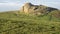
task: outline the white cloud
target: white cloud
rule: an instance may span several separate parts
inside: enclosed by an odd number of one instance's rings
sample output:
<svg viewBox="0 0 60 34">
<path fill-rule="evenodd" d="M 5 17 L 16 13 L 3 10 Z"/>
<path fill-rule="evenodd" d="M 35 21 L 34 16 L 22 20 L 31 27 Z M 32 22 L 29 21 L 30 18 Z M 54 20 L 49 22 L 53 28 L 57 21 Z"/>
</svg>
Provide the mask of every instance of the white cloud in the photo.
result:
<svg viewBox="0 0 60 34">
<path fill-rule="evenodd" d="M 59 6 L 60 8 L 59 2 L 44 2 L 46 3 L 41 3 L 44 5 L 57 8 L 60 9 Z"/>
<path fill-rule="evenodd" d="M 20 3 L 8 2 L 4 3 L 0 3 L 0 11 L 4 11 L 11 10 L 16 10 L 20 8 Z"/>
<path fill-rule="evenodd" d="M 0 6 L 3 6 L 1 5 L 6 6 L 20 6 L 20 4 L 18 3 L 9 2 L 7 3 L 0 3 Z"/>
</svg>

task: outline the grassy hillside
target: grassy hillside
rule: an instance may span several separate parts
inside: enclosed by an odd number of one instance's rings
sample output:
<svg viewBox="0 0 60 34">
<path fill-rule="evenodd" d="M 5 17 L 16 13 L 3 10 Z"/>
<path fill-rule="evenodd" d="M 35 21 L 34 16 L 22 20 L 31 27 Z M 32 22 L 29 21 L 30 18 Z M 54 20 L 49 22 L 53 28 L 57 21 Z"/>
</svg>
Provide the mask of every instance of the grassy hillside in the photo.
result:
<svg viewBox="0 0 60 34">
<path fill-rule="evenodd" d="M 36 15 L 32 15 L 20 14 L 22 13 L 17 14 L 14 12 L 2 12 L 4 13 L 0 13 L 0 34 L 60 34 L 60 18 L 53 17 L 52 18 L 50 14 L 42 16 Z"/>
</svg>

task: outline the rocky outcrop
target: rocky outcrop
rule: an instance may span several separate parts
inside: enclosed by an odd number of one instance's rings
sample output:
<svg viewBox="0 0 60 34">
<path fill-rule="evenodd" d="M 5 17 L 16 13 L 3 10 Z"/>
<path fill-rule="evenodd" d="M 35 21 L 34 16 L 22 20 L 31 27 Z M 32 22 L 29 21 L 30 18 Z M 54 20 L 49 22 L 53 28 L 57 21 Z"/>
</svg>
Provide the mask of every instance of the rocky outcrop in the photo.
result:
<svg viewBox="0 0 60 34">
<path fill-rule="evenodd" d="M 24 12 L 26 14 L 34 14 L 39 15 L 48 13 L 54 10 L 58 10 L 58 9 L 45 6 L 41 5 L 34 5 L 30 3 L 25 3 L 23 7 L 21 8 L 21 12 Z"/>
</svg>

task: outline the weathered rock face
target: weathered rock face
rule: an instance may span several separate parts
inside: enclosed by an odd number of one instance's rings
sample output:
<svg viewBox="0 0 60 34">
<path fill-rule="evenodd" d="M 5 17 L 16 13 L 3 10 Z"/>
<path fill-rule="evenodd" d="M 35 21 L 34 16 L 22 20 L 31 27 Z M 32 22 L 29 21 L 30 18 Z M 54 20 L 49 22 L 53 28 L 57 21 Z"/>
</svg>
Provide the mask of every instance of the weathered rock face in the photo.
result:
<svg viewBox="0 0 60 34">
<path fill-rule="evenodd" d="M 50 7 L 48 7 L 41 5 L 34 5 L 30 3 L 25 3 L 21 10 L 23 12 L 26 14 L 37 14 L 35 15 L 45 14 L 53 10 L 58 10 Z"/>
</svg>

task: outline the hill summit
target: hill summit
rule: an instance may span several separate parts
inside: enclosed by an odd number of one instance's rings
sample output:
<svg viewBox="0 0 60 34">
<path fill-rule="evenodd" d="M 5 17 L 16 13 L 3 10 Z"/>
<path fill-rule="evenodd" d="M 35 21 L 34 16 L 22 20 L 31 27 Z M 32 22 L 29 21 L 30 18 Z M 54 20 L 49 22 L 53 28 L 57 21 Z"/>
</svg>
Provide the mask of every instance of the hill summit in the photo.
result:
<svg viewBox="0 0 60 34">
<path fill-rule="evenodd" d="M 60 10 L 56 9 L 56 8 L 51 8 L 51 7 L 43 6 L 43 5 L 34 5 L 30 3 L 26 3 L 26 4 L 24 4 L 24 6 L 22 7 L 21 11 L 20 10 L 18 11 L 17 9 L 16 11 L 8 11 L 8 12 L 2 12 L 2 13 L 0 13 L 0 34 L 60 34 Z M 52 15 L 56 16 L 56 17 L 52 17 Z M 40 15 L 40 14 L 44 14 L 44 15 Z M 56 18 L 56 17 L 59 17 L 59 18 Z M 23 13 L 21 13 L 22 11 Z M 24 13 L 26 13 L 24 14 Z M 33 14 L 35 14 L 33 15 Z M 50 15 L 50 14 L 52 14 Z M 31 15 L 30 15 L 31 14 Z M 47 14 L 47 15 L 46 15 Z"/>
</svg>

